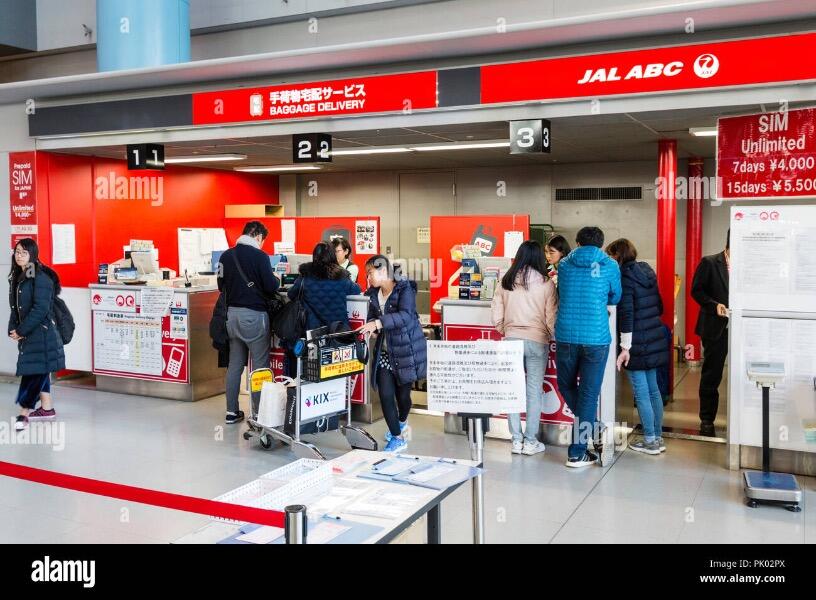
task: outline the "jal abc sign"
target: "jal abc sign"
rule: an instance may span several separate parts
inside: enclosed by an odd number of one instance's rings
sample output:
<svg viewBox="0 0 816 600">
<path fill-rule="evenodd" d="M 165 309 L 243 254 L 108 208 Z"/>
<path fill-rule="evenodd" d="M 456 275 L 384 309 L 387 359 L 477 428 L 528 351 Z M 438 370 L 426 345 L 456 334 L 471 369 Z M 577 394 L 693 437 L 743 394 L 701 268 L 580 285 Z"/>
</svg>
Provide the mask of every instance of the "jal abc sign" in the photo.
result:
<svg viewBox="0 0 816 600">
<path fill-rule="evenodd" d="M 163 145 L 157 144 L 129 144 L 127 147 L 127 154 L 128 170 L 160 170 L 164 169 L 165 150 Z"/>
<path fill-rule="evenodd" d="M 538 153 L 551 153 L 551 124 L 549 120 L 526 120 L 522 121 L 510 121 L 510 153 L 515 154 Z"/>
<path fill-rule="evenodd" d="M 332 140 L 331 135 L 319 133 L 313 134 L 297 134 L 292 136 L 293 163 L 302 163 L 331 162 Z"/>
</svg>

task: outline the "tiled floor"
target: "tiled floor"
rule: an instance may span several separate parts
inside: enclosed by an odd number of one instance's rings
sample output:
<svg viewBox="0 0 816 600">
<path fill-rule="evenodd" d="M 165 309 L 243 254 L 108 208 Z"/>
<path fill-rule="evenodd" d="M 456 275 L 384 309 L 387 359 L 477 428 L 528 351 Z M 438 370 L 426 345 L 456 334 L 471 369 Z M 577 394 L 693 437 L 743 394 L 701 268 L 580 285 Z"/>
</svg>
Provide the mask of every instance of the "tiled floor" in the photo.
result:
<svg viewBox="0 0 816 600">
<path fill-rule="evenodd" d="M 750 510 L 743 503 L 740 474 L 725 469 L 725 445 L 667 439 L 668 452 L 658 458 L 625 451 L 607 468 L 592 467 L 578 472 L 564 468 L 565 448 L 549 447 L 546 453 L 533 457 L 510 455 L 508 441 L 488 440 L 486 444 L 485 504 L 486 538 L 489 542 L 542 543 L 620 542 L 625 543 L 745 543 L 816 543 L 816 479 L 799 478 L 806 491 L 804 512 L 797 514 L 768 506 Z M 65 448 L 57 452 L 46 446 L 0 444 L 0 460 L 171 492 L 211 498 L 294 459 L 286 448 L 265 451 L 240 437 L 244 426 L 223 426 L 223 396 L 191 404 L 98 392 L 60 386 L 55 389 L 56 407 L 65 426 Z M 168 543 L 208 522 L 206 517 L 102 498 L 2 477 L 0 481 L 0 542 L 44 543 L 109 542 L 125 543 Z M 444 434 L 441 418 L 413 415 L 411 453 L 469 457 L 466 437 Z M 471 489 L 465 486 L 442 504 L 443 540 L 450 543 L 471 541 Z M 348 448 L 337 432 L 315 438 L 329 456 L 339 455 Z M 0 384 L 0 399 L 6 407 L 4 428 L 12 423 L 15 385 Z M 367 428 L 376 437 L 383 436 L 385 425 L 382 421 Z"/>
</svg>

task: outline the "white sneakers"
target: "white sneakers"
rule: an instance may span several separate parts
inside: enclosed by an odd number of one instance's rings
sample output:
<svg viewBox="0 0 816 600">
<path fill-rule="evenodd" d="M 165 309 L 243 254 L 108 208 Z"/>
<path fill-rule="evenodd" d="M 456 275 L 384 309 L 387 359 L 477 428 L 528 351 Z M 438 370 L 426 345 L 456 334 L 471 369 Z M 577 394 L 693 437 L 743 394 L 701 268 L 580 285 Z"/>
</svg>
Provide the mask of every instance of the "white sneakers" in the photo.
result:
<svg viewBox="0 0 816 600">
<path fill-rule="evenodd" d="M 545 445 L 537 440 L 534 442 L 530 442 L 526 440 L 524 442 L 512 440 L 511 454 L 521 454 L 531 456 L 545 451 Z"/>
<path fill-rule="evenodd" d="M 529 442 L 525 440 L 522 450 L 522 454 L 529 456 L 537 454 L 545 451 L 545 445 L 536 439 L 534 442 Z"/>
</svg>

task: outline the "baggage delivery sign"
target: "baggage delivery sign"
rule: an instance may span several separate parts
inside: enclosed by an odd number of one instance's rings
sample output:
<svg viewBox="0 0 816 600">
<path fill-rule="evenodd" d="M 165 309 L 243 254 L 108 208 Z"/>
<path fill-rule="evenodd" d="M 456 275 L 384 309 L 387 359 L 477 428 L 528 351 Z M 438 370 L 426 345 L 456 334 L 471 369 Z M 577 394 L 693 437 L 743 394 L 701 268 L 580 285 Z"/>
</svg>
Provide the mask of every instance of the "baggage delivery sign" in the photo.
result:
<svg viewBox="0 0 816 600">
<path fill-rule="evenodd" d="M 721 188 L 719 198 L 726 200 L 762 198 L 816 197 L 816 108 L 789 110 L 735 117 L 723 118 L 718 120 L 717 172 Z"/>
</svg>

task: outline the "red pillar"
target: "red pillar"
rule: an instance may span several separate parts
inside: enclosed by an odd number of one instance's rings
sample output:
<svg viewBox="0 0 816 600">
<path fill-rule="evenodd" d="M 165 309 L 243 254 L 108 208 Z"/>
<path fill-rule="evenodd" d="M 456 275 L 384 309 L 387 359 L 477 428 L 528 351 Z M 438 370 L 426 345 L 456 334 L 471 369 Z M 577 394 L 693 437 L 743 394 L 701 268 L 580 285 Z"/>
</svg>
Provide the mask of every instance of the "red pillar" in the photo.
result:
<svg viewBox="0 0 816 600">
<path fill-rule="evenodd" d="M 699 306 L 691 296 L 691 285 L 695 271 L 702 257 L 702 209 L 701 186 L 693 185 L 693 181 L 702 181 L 703 173 L 703 158 L 691 158 L 688 164 L 688 176 L 689 180 L 686 231 L 686 254 L 685 291 L 685 357 L 687 361 L 699 361 L 701 357 L 701 341 L 694 331 L 699 312 Z"/>
<path fill-rule="evenodd" d="M 670 329 L 674 340 L 674 289 L 676 256 L 676 199 L 675 188 L 677 176 L 677 140 L 663 139 L 658 142 L 658 177 L 659 175 L 657 218 L 657 267 L 656 272 L 659 290 L 664 307 L 663 321 Z M 670 363 L 670 394 L 673 389 L 674 378 L 673 361 L 673 351 Z"/>
</svg>

